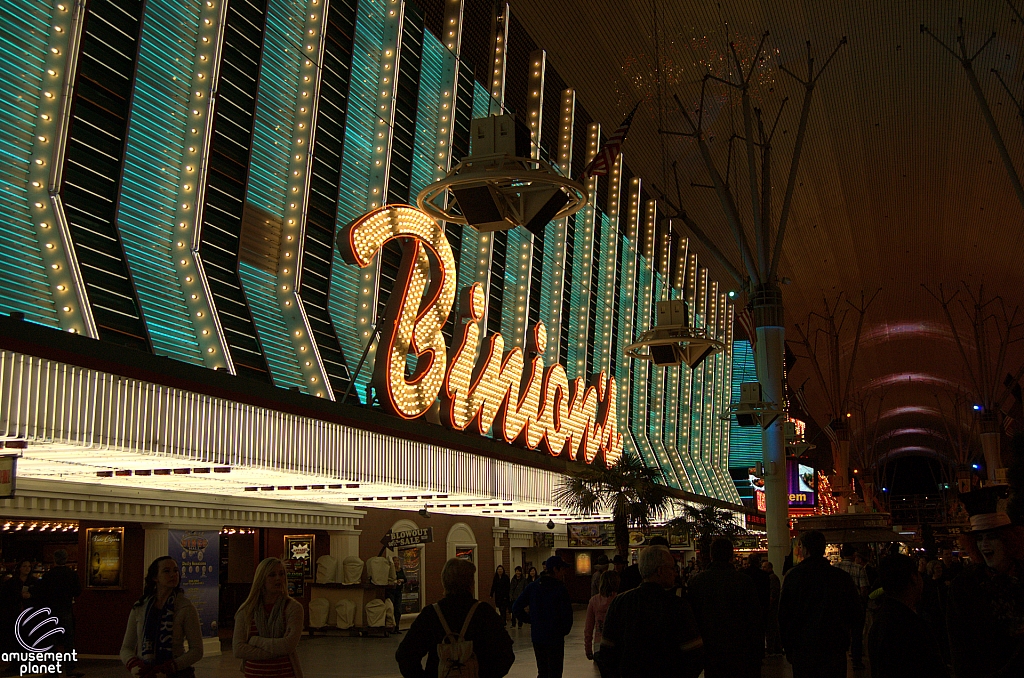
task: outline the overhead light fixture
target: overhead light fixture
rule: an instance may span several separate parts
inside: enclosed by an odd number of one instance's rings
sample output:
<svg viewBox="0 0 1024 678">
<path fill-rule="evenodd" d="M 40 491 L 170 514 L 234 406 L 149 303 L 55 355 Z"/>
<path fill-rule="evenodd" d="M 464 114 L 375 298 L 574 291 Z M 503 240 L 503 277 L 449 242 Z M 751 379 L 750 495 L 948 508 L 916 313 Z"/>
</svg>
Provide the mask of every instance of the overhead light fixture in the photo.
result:
<svg viewBox="0 0 1024 678">
<path fill-rule="evenodd" d="M 555 523 L 550 518 L 546 525 L 547 529 L 552 530 L 555 528 Z"/>
<path fill-rule="evenodd" d="M 651 361 L 658 367 L 676 366 L 684 363 L 693 370 L 705 359 L 724 350 L 725 344 L 709 337 L 707 328 L 690 327 L 689 310 L 686 302 L 677 299 L 657 302 L 657 325 L 642 333 L 638 341 L 626 347 L 624 355 L 635 359 Z"/>
<path fill-rule="evenodd" d="M 418 511 L 418 515 L 423 518 L 430 518 L 430 515 L 428 511 L 426 505 L 425 507 L 421 509 Z"/>
</svg>

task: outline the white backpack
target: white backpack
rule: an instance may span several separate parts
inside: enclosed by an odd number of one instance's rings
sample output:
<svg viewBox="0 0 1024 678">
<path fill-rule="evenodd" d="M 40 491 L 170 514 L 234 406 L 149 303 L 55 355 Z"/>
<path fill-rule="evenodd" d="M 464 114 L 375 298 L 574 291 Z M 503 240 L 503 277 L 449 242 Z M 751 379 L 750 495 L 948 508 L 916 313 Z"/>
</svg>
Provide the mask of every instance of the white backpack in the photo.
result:
<svg viewBox="0 0 1024 678">
<path fill-rule="evenodd" d="M 437 602 L 433 606 L 445 633 L 444 639 L 437 646 L 437 652 L 439 660 L 438 669 L 438 678 L 479 678 L 479 664 L 473 649 L 473 642 L 465 640 L 465 636 L 472 618 L 480 602 L 476 601 L 468 612 L 461 630 L 458 635 L 454 634 L 449 627 Z"/>
</svg>

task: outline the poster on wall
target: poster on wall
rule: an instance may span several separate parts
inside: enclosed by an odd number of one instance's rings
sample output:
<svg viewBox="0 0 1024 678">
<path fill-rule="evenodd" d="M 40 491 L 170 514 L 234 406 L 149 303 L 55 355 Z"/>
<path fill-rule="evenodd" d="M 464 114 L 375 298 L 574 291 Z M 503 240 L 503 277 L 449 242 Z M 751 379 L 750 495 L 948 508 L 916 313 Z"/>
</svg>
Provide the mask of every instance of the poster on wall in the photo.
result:
<svg viewBox="0 0 1024 678">
<path fill-rule="evenodd" d="M 314 542 L 314 535 L 289 535 L 284 537 L 285 551 L 284 559 L 298 562 L 302 567 L 303 577 L 306 579 L 311 579 L 313 575 L 313 563 L 315 559 Z"/>
<path fill-rule="evenodd" d="M 402 610 L 403 614 L 420 612 L 421 606 L 420 582 L 421 578 L 421 549 L 417 547 L 398 548 L 398 556 L 402 567 L 405 572 L 406 579 L 402 594 Z"/>
<path fill-rule="evenodd" d="M 203 637 L 216 637 L 218 633 L 220 578 L 220 532 L 215 530 L 203 531 L 169 530 L 169 555 L 179 563 L 180 585 L 187 597 L 197 609 Z"/>
<path fill-rule="evenodd" d="M 576 523 L 567 525 L 569 547 L 588 547 L 592 548 L 607 547 L 614 547 L 616 543 L 613 523 Z"/>
<path fill-rule="evenodd" d="M 87 586 L 91 588 L 122 588 L 123 550 L 124 528 L 120 527 L 112 528 L 87 528 L 86 533 L 88 570 L 87 571 Z"/>
<path fill-rule="evenodd" d="M 301 560 L 285 560 L 284 563 L 286 571 L 287 585 L 288 594 L 293 597 L 300 598 L 304 595 L 305 568 Z"/>
</svg>

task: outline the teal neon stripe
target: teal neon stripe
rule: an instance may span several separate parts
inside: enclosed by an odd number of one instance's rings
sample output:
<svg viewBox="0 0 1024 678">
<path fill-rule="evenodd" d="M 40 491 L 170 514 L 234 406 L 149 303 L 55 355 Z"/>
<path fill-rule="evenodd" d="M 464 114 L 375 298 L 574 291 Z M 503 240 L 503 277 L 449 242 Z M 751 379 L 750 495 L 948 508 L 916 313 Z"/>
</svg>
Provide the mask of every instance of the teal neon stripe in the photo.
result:
<svg viewBox="0 0 1024 678">
<path fill-rule="evenodd" d="M 634 413 L 632 430 L 635 444 L 646 464 L 651 467 L 660 467 L 648 435 L 647 412 L 647 391 L 649 384 L 650 362 L 641 362 L 634 365 L 634 373 L 635 384 L 632 407 Z M 634 320 L 635 332 L 637 336 L 649 327 L 651 276 L 651 272 L 641 254 L 637 259 L 637 283 L 636 292 L 640 295 L 639 314 Z"/>
<path fill-rule="evenodd" d="M 508 231 L 508 237 L 506 255 L 506 264 L 504 274 L 504 294 L 502 308 L 501 331 L 505 339 L 506 346 L 511 347 L 513 341 L 515 321 L 517 309 L 520 304 L 524 305 L 523 315 L 526 315 L 525 306 L 528 300 L 518 301 L 518 286 L 520 282 L 520 269 L 522 250 L 529 238 L 529 233 L 523 228 L 518 227 Z"/>
<path fill-rule="evenodd" d="M 437 134 L 440 117 L 442 82 L 446 62 L 454 61 L 454 57 L 430 31 L 424 31 L 420 77 L 416 128 L 413 153 L 410 187 L 410 204 L 415 205 L 418 193 L 432 183 L 444 159 L 438 157 L 439 152 L 447 155 L 448 148 L 439 149 Z M 450 121 L 451 111 L 447 112 Z"/>
<path fill-rule="evenodd" d="M 649 426 L 648 435 L 651 440 L 661 470 L 670 486 L 682 489 L 691 489 L 684 473 L 680 473 L 681 469 L 677 468 L 678 460 L 666 444 L 665 437 L 664 420 L 667 407 L 666 398 L 666 368 L 652 367 L 651 371 L 652 377 L 648 386 L 650 397 L 651 416 L 649 418 Z M 654 302 L 662 299 L 665 293 L 663 277 L 655 271 L 654 275 L 653 296 Z"/>
<path fill-rule="evenodd" d="M 304 15 L 308 4 L 300 1 L 270 0 L 268 6 L 246 199 L 249 204 L 282 221 L 289 201 L 300 198 L 287 190 L 295 128 L 296 103 L 302 101 L 312 103 L 312 97 L 302 98 L 301 91 L 311 91 L 311 84 L 300 82 L 300 70 L 305 59 L 303 52 Z M 304 392 L 309 392 L 301 371 L 276 294 L 276 275 L 240 262 L 239 273 L 268 364 L 274 384 L 283 387 L 299 386 Z"/>
<path fill-rule="evenodd" d="M 58 326 L 57 310 L 50 292 L 27 192 L 34 139 L 33 133 L 46 76 L 44 67 L 52 8 L 49 2 L 25 1 L 0 5 L 0 209 L 4 215 L 0 228 L 0 313 L 23 312 L 28 320 L 50 326 Z"/>
<path fill-rule="evenodd" d="M 195 364 L 203 364 L 203 357 L 184 299 L 185 294 L 175 273 L 174 217 L 183 168 L 188 127 L 200 124 L 188 109 L 201 7 L 199 0 L 184 1 L 154 0 L 147 4 L 143 24 L 117 221 L 127 260 L 155 353 Z"/>
<path fill-rule="evenodd" d="M 247 300 L 260 334 L 262 347 L 276 386 L 286 388 L 297 387 L 306 390 L 301 374 L 301 370 L 288 334 L 288 329 L 281 314 L 276 295 L 276 276 L 244 262 L 239 262 L 239 277 L 245 290 Z"/>
<path fill-rule="evenodd" d="M 338 200 L 337 230 L 341 229 L 365 213 L 369 202 L 372 144 L 372 133 L 378 117 L 374 111 L 384 38 L 385 8 L 383 0 L 359 0 L 355 27 L 350 88 L 347 106 L 342 167 Z M 357 310 L 362 270 L 337 259 L 331 273 L 329 301 L 328 306 L 343 352 L 357 360 L 364 350 L 356 323 Z M 350 396 L 362 400 L 369 377 L 365 368 L 358 378 Z"/>
</svg>

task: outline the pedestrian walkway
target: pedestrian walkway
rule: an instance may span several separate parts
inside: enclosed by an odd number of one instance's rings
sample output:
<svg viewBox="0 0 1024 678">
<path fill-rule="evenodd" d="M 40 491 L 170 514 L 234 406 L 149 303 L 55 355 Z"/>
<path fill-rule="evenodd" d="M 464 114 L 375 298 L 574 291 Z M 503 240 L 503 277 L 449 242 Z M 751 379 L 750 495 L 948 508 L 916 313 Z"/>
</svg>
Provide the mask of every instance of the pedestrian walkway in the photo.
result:
<svg viewBox="0 0 1024 678">
<path fill-rule="evenodd" d="M 404 635 L 393 635 L 388 638 L 377 637 L 357 638 L 334 636 L 304 637 L 297 648 L 305 678 L 337 678 L 342 675 L 348 678 L 400 678 L 394 654 Z M 575 610 L 573 630 L 566 639 L 564 678 L 599 678 L 599 673 L 593 662 L 586 659 L 583 641 L 585 610 L 581 607 Z M 520 629 L 509 629 L 514 641 L 515 661 L 508 678 L 536 678 L 537 670 L 530 638 L 530 627 L 526 624 Z M 231 655 L 230 647 L 226 642 L 223 655 L 205 658 L 195 666 L 197 678 L 238 678 L 240 674 L 240 661 Z M 83 660 L 78 667 L 90 678 L 125 678 L 124 669 L 120 662 L 109 660 Z M 792 671 L 783 657 L 766 658 L 762 673 L 762 678 L 792 678 Z M 848 671 L 848 678 L 867 678 L 869 671 Z"/>
</svg>

